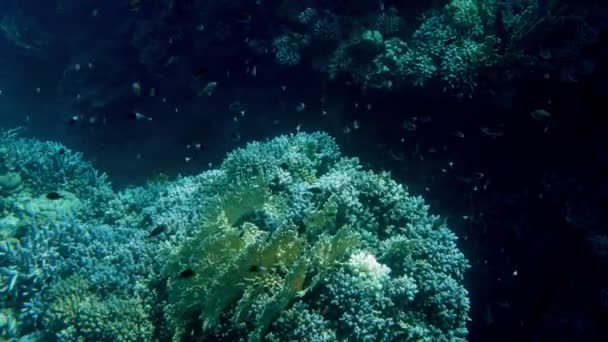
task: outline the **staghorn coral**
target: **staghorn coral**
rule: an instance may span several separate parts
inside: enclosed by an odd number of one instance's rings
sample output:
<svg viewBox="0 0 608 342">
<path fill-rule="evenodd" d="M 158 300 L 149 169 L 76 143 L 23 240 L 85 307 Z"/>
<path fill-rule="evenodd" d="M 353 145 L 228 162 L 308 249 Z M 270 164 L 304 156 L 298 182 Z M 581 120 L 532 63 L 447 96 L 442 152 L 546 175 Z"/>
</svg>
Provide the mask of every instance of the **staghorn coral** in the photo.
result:
<svg viewBox="0 0 608 342">
<path fill-rule="evenodd" d="M 105 176 L 81 159 L 81 154 L 72 152 L 62 145 L 18 137 L 18 130 L 0 132 L 0 149 L 3 171 L 19 175 L 19 187 L 11 186 L 12 191 L 3 193 L 1 209 L 5 215 L 2 220 L 2 238 L 0 242 L 0 303 L 5 310 L 2 315 L 3 320 L 0 338 L 17 338 L 43 328 L 43 318 L 48 318 L 55 303 L 50 290 L 73 274 L 79 274 L 98 298 L 99 304 L 106 306 L 95 314 L 117 317 L 125 327 L 119 335 L 112 335 L 105 340 L 143 340 L 127 336 L 138 333 L 131 330 L 139 319 L 136 310 L 142 310 L 141 305 L 150 305 L 156 297 L 147 284 L 157 275 L 153 257 L 154 245 L 145 239 L 146 232 L 114 225 L 99 225 L 94 222 L 105 220 L 104 203 L 113 193 Z M 74 340 L 83 336 L 74 327 L 87 324 L 85 315 L 76 315 L 64 323 L 65 331 L 61 334 L 73 334 L 68 337 L 55 336 L 60 340 Z M 109 325 L 104 327 L 102 323 L 96 322 L 97 328 L 110 329 Z M 139 303 L 134 302 L 121 296 L 130 296 Z M 116 313 L 119 309 L 123 311 L 123 317 Z M 122 215 L 130 215 L 124 209 Z M 55 195 L 49 196 L 50 190 Z"/>
<path fill-rule="evenodd" d="M 18 173 L 21 179 L 22 187 L 19 192 L 26 197 L 18 200 L 22 203 L 29 199 L 43 195 L 53 191 L 65 191 L 74 194 L 80 201 L 84 202 L 88 210 L 78 211 L 79 215 L 85 216 L 89 219 L 103 216 L 104 204 L 114 194 L 107 179 L 107 175 L 96 170 L 91 163 L 82 159 L 82 153 L 72 151 L 68 147 L 56 142 L 42 142 L 34 139 L 19 137 L 20 129 L 0 131 L 0 169 L 14 173 Z"/>
<path fill-rule="evenodd" d="M 51 289 L 74 274 L 87 281 L 87 288 L 101 298 L 116 296 L 132 296 L 149 306 L 154 301 L 155 293 L 148 287 L 148 283 L 155 278 L 157 273 L 153 255 L 154 246 L 143 239 L 143 232 L 134 230 L 115 228 L 108 226 L 90 226 L 82 223 L 65 221 L 65 223 L 48 226 L 30 226 L 21 244 L 17 239 L 13 243 L 3 242 L 0 246 L 0 254 L 3 258 L 0 264 L 0 284 L 4 284 L 0 291 L 3 295 L 2 304 L 15 310 L 19 319 L 19 333 L 26 333 L 41 325 L 41 318 L 48 315 L 51 308 Z M 74 316 L 66 325 L 81 324 Z M 116 302 L 119 307 L 126 303 Z"/>
</svg>

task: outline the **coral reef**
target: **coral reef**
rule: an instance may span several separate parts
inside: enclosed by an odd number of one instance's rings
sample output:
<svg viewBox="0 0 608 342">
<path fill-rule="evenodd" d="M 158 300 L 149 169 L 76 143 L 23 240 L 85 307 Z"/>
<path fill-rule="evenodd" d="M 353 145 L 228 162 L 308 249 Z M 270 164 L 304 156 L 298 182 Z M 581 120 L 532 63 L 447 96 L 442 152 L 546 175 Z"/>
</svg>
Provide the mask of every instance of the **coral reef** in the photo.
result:
<svg viewBox="0 0 608 342">
<path fill-rule="evenodd" d="M 455 245 L 455 237 L 438 218 L 431 215 L 421 199 L 410 195 L 387 175 L 362 171 L 356 159 L 342 158 L 332 139 L 323 134 L 299 134 L 291 137 L 282 136 L 263 144 L 254 143 L 229 155 L 221 167 L 213 186 L 223 189 L 205 209 L 198 227 L 187 240 L 177 241 L 165 250 L 168 302 L 165 313 L 175 341 L 193 335 L 203 339 L 287 340 L 295 337 L 310 341 L 314 336 L 287 329 L 302 315 L 320 325 L 309 330 L 322 336 L 362 340 L 465 340 L 468 305 L 467 292 L 459 283 L 468 264 Z"/>
<path fill-rule="evenodd" d="M 230 153 L 218 169 L 171 181 L 167 179 L 152 181 L 145 186 L 114 193 L 105 180 L 75 153 L 68 160 L 48 158 L 31 159 L 26 151 L 68 151 L 61 145 L 20 138 L 13 131 L 0 134 L 7 144 L 18 147 L 3 166 L 5 171 L 18 173 L 23 182 L 12 182 L 3 196 L 6 226 L 13 226 L 0 242 L 1 337 L 6 339 L 24 337 L 71 341 L 235 340 L 268 341 L 302 340 L 459 341 L 466 340 L 469 303 L 462 281 L 468 263 L 456 246 L 456 237 L 439 217 L 430 215 L 422 198 L 410 195 L 386 173 L 378 174 L 363 170 L 357 159 L 342 156 L 334 140 L 325 133 L 302 133 L 251 143 Z M 363 33 L 366 40 L 381 40 L 379 31 Z M 105 209 L 91 215 L 92 205 Z M 40 185 L 46 176 L 50 183 Z M 91 197 L 83 197 L 87 188 Z"/>
<path fill-rule="evenodd" d="M 144 304 L 141 298 L 137 297 L 113 295 L 103 299 L 95 292 L 91 290 L 92 286 L 85 278 L 76 275 L 59 280 L 46 293 L 48 305 L 42 320 L 44 328 L 50 332 L 55 332 L 55 337 L 61 341 L 151 341 L 154 329 L 149 318 L 150 307 Z"/>
</svg>

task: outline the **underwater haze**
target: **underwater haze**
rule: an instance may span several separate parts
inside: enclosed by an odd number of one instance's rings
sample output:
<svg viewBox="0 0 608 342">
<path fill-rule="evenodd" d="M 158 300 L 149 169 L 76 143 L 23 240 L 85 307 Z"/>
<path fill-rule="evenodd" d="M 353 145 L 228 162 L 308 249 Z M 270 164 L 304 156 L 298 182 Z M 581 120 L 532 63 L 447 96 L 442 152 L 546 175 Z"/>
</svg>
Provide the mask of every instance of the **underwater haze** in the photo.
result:
<svg viewBox="0 0 608 342">
<path fill-rule="evenodd" d="M 367 0 L 77 0 L 4 0 L 0 2 L 0 342 L 69 341 L 282 341 L 401 341 L 408 342 L 565 341 L 608 342 L 608 90 L 608 4 L 586 0 L 449 0 L 427 1 Z"/>
</svg>

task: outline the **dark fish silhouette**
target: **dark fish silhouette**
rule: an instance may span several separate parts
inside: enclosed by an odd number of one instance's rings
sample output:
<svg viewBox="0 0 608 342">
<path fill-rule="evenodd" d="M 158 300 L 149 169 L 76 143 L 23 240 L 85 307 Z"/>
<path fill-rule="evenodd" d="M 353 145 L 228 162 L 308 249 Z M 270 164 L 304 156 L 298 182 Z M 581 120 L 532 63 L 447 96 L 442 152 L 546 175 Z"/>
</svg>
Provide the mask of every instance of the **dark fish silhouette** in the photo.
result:
<svg viewBox="0 0 608 342">
<path fill-rule="evenodd" d="M 311 192 L 316 194 L 321 193 L 322 193 L 323 190 L 321 188 L 317 187 L 313 187 L 315 186 L 309 188 Z"/>
<path fill-rule="evenodd" d="M 50 192 L 46 194 L 46 198 L 52 200 L 56 200 L 61 198 L 61 195 L 59 193 L 55 192 Z"/>
<path fill-rule="evenodd" d="M 244 11 L 242 12 L 240 12 L 235 18 L 237 23 L 244 24 L 248 24 L 252 22 L 253 17 L 251 13 Z"/>
<path fill-rule="evenodd" d="M 163 224 L 160 224 L 150 232 L 147 236 L 147 238 L 151 238 L 159 235 L 164 232 L 167 227 Z"/>
<path fill-rule="evenodd" d="M 128 113 L 127 114 L 127 119 L 132 121 L 141 120 L 145 120 L 152 121 L 152 117 L 148 117 L 141 113 L 136 111 L 132 111 Z"/>
<path fill-rule="evenodd" d="M 193 75 L 197 78 L 201 78 L 207 75 L 209 71 L 209 69 L 208 68 L 203 66 L 196 69 L 193 73 Z"/>
<path fill-rule="evenodd" d="M 180 273 L 179 278 L 184 279 L 191 278 L 196 273 L 191 269 L 186 269 Z"/>
</svg>

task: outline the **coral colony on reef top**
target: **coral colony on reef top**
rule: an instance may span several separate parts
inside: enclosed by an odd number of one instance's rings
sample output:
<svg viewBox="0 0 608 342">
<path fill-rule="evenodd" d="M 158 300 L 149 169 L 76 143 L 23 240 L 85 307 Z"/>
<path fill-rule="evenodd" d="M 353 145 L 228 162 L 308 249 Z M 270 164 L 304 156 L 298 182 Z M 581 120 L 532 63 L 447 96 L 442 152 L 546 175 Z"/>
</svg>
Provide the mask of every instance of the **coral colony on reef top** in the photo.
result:
<svg viewBox="0 0 608 342">
<path fill-rule="evenodd" d="M 0 331 L 3 340 L 115 341 L 194 340 L 301 341 L 466 341 L 469 305 L 468 294 L 462 283 L 468 262 L 456 246 L 456 237 L 439 217 L 431 215 L 422 198 L 411 195 L 387 174 L 364 170 L 357 159 L 342 156 L 334 140 L 325 133 L 301 133 L 253 143 L 229 153 L 218 169 L 171 181 L 164 179 L 152 181 L 146 186 L 114 193 L 107 179 L 76 153 L 57 143 L 21 138 L 15 130 L 0 133 L 0 191 L 1 195 L 0 290 L 1 294 Z"/>
</svg>

